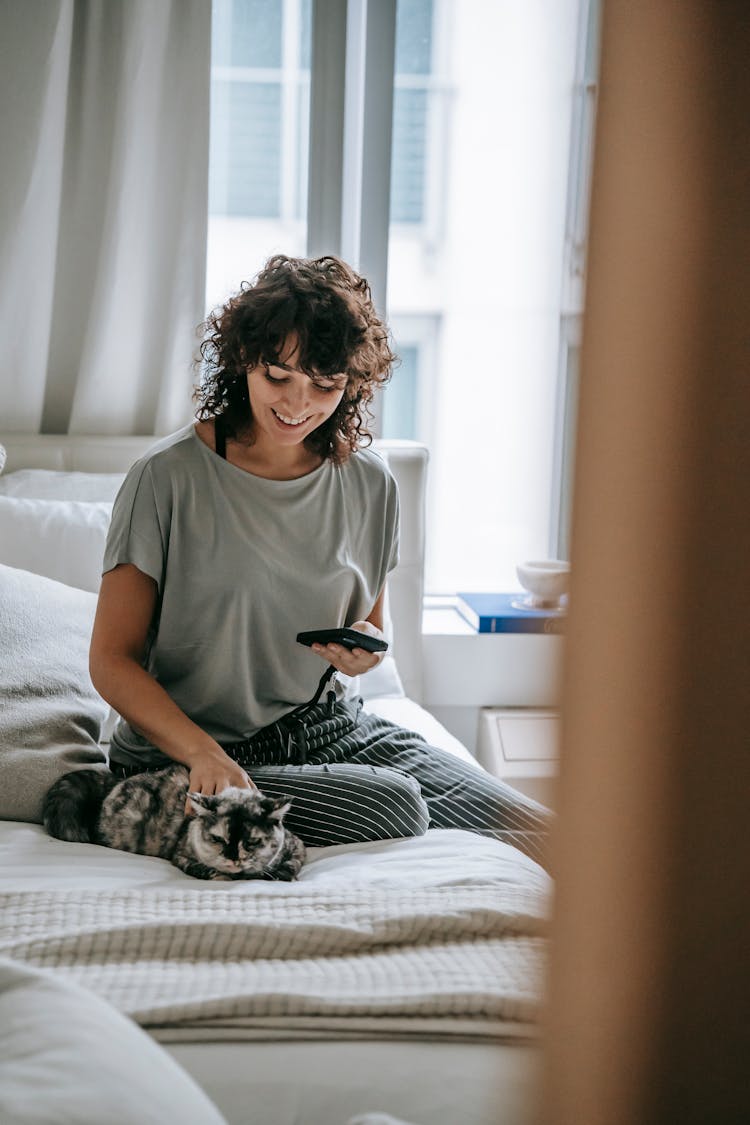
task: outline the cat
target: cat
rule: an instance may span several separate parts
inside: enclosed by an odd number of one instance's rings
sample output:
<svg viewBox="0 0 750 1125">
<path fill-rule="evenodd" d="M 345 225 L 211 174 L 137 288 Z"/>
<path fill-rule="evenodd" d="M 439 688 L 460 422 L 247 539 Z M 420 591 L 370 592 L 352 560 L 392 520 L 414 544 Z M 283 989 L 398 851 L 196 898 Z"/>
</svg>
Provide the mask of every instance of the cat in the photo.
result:
<svg viewBox="0 0 750 1125">
<path fill-rule="evenodd" d="M 105 769 L 85 769 L 68 772 L 54 783 L 43 800 L 43 822 L 48 834 L 61 840 L 100 844 L 120 850 L 165 858 L 189 875 L 200 879 L 227 880 L 262 878 L 290 881 L 297 877 L 307 855 L 304 843 L 283 825 L 283 818 L 291 805 L 291 798 L 270 798 L 255 790 L 228 788 L 216 795 L 188 794 L 194 815 L 184 814 L 189 776 L 187 768 L 176 764 L 158 771 L 138 774 L 120 781 Z"/>
</svg>

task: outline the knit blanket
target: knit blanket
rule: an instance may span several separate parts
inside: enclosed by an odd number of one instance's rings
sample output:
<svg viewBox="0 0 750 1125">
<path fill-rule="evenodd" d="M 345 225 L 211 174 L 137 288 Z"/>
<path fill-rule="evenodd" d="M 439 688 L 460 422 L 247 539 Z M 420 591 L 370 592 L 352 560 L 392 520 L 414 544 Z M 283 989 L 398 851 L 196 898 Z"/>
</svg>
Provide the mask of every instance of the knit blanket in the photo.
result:
<svg viewBox="0 0 750 1125">
<path fill-rule="evenodd" d="M 203 884 L 198 888 L 177 884 L 161 888 L 0 893 L 0 956 L 55 971 L 97 993 L 146 1028 L 200 1031 L 218 1027 L 292 1029 L 296 1027 L 370 1027 L 387 1034 L 394 1028 L 452 1028 L 456 1022 L 476 1021 L 485 1030 L 533 1021 L 538 1013 L 543 965 L 546 900 L 544 884 L 517 885 L 497 883 L 419 887 L 404 882 L 383 887 L 360 885 Z"/>
</svg>

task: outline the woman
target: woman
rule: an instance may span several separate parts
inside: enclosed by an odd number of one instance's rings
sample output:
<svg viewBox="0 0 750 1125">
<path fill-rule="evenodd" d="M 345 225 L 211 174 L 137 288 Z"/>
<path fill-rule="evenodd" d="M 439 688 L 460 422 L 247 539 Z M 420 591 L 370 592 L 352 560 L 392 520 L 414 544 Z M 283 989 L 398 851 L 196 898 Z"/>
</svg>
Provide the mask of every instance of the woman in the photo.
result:
<svg viewBox="0 0 750 1125">
<path fill-rule="evenodd" d="M 91 648 L 91 676 L 98 691 L 122 717 L 112 736 L 110 766 L 121 776 L 179 761 L 190 770 L 190 791 L 213 793 L 232 785 L 295 798 L 286 824 L 312 846 L 421 834 L 430 826 L 465 828 L 504 839 L 540 859 L 547 811 L 503 784 L 392 724 L 362 711 L 355 684 L 336 683 L 323 702 L 311 701 L 324 664 L 352 679 L 365 674 L 383 657 L 363 649 L 316 645 L 312 651 L 295 642 L 298 631 L 343 626 L 382 637 L 384 580 L 398 560 L 398 497 L 394 481 L 380 457 L 368 449 L 363 416 L 376 388 L 388 379 L 395 358 L 365 282 L 338 258 L 295 259 L 279 255 L 270 259 L 256 279 L 209 317 L 201 349 L 205 375 L 197 395 L 197 422 L 160 442 L 131 469 L 114 505 Z"/>
</svg>

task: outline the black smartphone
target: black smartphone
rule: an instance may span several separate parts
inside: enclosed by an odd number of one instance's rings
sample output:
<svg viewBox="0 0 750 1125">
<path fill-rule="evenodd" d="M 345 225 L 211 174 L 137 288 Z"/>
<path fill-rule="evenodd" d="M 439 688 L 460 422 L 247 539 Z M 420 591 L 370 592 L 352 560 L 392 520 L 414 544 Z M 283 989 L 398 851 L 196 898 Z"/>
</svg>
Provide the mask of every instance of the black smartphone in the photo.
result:
<svg viewBox="0 0 750 1125">
<path fill-rule="evenodd" d="M 296 639 L 299 643 L 309 646 L 317 643 L 323 645 L 331 643 L 339 644 L 349 649 L 360 648 L 370 652 L 378 652 L 385 651 L 389 644 L 380 638 L 349 628 L 332 628 L 298 633 Z"/>
</svg>

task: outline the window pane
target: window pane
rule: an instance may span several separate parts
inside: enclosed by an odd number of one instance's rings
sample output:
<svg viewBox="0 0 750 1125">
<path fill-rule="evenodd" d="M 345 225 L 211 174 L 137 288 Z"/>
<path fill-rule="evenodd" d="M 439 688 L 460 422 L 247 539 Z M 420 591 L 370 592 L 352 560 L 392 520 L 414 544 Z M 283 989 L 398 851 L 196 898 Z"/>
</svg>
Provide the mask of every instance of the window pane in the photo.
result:
<svg viewBox="0 0 750 1125">
<path fill-rule="evenodd" d="M 410 424 L 409 403 L 417 401 L 417 436 L 431 447 L 426 581 L 428 592 L 517 589 L 516 563 L 549 554 L 567 172 L 579 0 L 558 0 L 555 6 L 508 0 L 501 4 L 448 0 L 433 6 L 398 0 L 398 28 L 422 28 L 412 38 L 423 46 L 407 77 L 403 52 L 395 82 L 392 215 L 387 303 L 398 352 L 411 320 L 430 318 L 441 327 L 428 362 L 418 362 L 415 393 L 399 391 L 400 370 L 384 393 L 385 437 Z"/>
<path fill-rule="evenodd" d="M 391 188 L 391 221 L 415 223 L 422 221 L 424 212 L 424 188 L 426 152 L 427 94 L 424 90 L 406 89 L 395 89 L 394 95 Z"/>
<path fill-rule="evenodd" d="M 397 9 L 395 68 L 397 74 L 427 74 L 431 68 L 432 36 L 432 0 L 400 0 Z"/>
<path fill-rule="evenodd" d="M 212 19 L 212 63 L 217 66 L 225 66 L 274 68 L 281 66 L 282 0 L 214 0 Z"/>
<path fill-rule="evenodd" d="M 312 0 L 301 0 L 300 7 L 300 64 L 302 68 L 309 69 L 311 65 L 312 14 Z"/>
<path fill-rule="evenodd" d="M 224 81 L 214 81 L 212 94 L 211 147 L 209 185 L 209 211 L 213 214 L 254 217 L 278 217 L 280 208 L 281 113 L 281 89 L 279 84 Z"/>
<path fill-rule="evenodd" d="M 417 390 L 418 348 L 414 346 L 402 346 L 399 351 L 401 363 L 397 368 L 384 401 L 382 424 L 383 432 L 390 438 L 414 440 L 418 438 L 417 423 Z"/>
<path fill-rule="evenodd" d="M 214 0 L 212 11 L 212 41 L 213 45 L 209 190 L 209 216 L 206 305 L 213 307 L 239 288 L 242 281 L 251 279 L 271 254 L 279 252 L 300 256 L 305 253 L 309 110 L 310 0 Z"/>
</svg>

